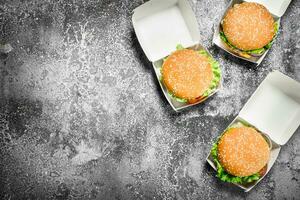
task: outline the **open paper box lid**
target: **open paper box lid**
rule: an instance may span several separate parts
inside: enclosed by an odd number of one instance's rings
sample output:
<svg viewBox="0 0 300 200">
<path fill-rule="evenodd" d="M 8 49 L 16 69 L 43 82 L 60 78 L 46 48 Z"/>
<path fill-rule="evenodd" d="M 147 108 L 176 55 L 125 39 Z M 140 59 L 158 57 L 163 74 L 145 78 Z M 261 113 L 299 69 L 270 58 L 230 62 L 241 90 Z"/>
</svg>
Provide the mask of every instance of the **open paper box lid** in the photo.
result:
<svg viewBox="0 0 300 200">
<path fill-rule="evenodd" d="M 261 4 L 265 6 L 272 14 L 278 16 L 276 17 L 281 17 L 285 12 L 287 8 L 291 1 L 292 0 L 246 0 L 244 1 L 251 2 L 256 2 Z"/>
<path fill-rule="evenodd" d="M 268 75 L 251 97 L 240 112 L 238 116 L 245 120 L 249 123 L 253 125 L 261 131 L 269 135 L 270 138 L 275 142 L 280 145 L 284 145 L 289 139 L 300 125 L 300 83 L 279 72 L 280 71 L 274 71 Z"/>
<path fill-rule="evenodd" d="M 140 44 L 149 60 L 153 62 L 168 56 L 171 52 L 175 51 L 178 44 L 182 44 L 185 48 L 191 46 L 199 42 L 200 35 L 197 22 L 194 13 L 186 0 L 151 0 L 135 9 L 132 18 L 133 26 Z"/>
</svg>

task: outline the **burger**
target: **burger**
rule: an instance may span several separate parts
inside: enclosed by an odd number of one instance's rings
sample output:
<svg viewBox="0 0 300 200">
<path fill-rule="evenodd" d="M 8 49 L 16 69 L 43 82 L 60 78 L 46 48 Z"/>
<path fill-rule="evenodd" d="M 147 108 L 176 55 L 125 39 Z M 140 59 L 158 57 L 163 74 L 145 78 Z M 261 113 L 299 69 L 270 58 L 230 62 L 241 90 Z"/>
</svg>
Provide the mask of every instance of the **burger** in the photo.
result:
<svg viewBox="0 0 300 200">
<path fill-rule="evenodd" d="M 221 76 L 221 71 L 219 65 L 206 51 L 202 50 L 196 51 L 198 50 L 186 49 L 181 46 L 182 45 L 177 45 L 177 50 L 170 55 L 164 59 L 161 70 L 161 80 L 168 91 L 170 97 L 181 103 L 195 103 L 202 100 L 208 96 L 216 90 L 219 84 Z"/>
<path fill-rule="evenodd" d="M 262 5 L 257 3 L 249 2 L 244 2 L 239 4 L 235 4 L 232 8 L 229 9 L 222 21 L 221 24 L 220 38 L 232 49 L 239 52 L 240 55 L 244 57 L 257 56 L 262 55 L 266 50 L 270 48 L 277 33 L 279 25 L 274 20 L 270 12 Z"/>
<path fill-rule="evenodd" d="M 269 144 L 263 136 L 255 129 L 251 127 L 246 126 L 239 123 L 238 125 L 231 127 L 219 138 L 218 142 L 214 144 L 212 149 L 211 154 L 215 163 L 217 167 L 217 177 L 221 179 L 222 181 L 227 182 L 243 184 L 247 184 L 257 180 L 261 178 L 265 174 L 267 170 L 267 164 L 269 160 L 270 154 L 270 148 Z"/>
</svg>

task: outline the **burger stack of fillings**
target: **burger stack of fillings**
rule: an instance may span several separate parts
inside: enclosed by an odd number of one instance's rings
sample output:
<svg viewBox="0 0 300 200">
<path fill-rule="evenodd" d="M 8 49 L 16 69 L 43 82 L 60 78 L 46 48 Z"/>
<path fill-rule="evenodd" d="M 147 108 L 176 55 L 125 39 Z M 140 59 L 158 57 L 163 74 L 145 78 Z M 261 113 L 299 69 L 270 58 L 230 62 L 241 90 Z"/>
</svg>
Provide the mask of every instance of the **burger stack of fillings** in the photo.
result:
<svg viewBox="0 0 300 200">
<path fill-rule="evenodd" d="M 217 177 L 221 179 L 222 181 L 227 182 L 243 184 L 248 184 L 255 181 L 260 179 L 267 171 L 267 164 L 269 160 L 270 154 L 270 145 L 262 135 L 255 129 L 240 122 L 238 122 L 227 129 L 214 145 L 211 151 L 211 155 L 217 167 Z"/>
<path fill-rule="evenodd" d="M 200 50 L 184 49 L 181 45 L 177 45 L 176 50 L 169 56 L 164 59 L 163 64 L 161 70 L 161 80 L 167 89 L 169 96 L 179 102 L 191 104 L 192 103 L 196 103 L 202 100 L 207 97 L 211 94 L 217 89 L 220 82 L 221 75 L 221 71 L 218 63 L 204 50 Z"/>
<path fill-rule="evenodd" d="M 236 4 L 231 8 L 229 9 L 221 23 L 220 38 L 234 51 L 238 51 L 241 56 L 246 57 L 255 56 L 259 56 L 263 54 L 266 50 L 270 48 L 278 31 L 279 23 L 275 22 L 270 12 L 262 5 L 257 3 L 249 2 L 244 2 L 240 4 Z"/>
</svg>

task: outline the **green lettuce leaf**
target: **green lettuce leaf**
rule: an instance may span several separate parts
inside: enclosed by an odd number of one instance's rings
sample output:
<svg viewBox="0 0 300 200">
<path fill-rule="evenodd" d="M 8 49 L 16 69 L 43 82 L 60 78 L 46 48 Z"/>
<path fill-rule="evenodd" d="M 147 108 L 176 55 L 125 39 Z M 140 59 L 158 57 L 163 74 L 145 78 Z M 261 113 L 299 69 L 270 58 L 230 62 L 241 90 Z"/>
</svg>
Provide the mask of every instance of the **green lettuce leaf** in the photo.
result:
<svg viewBox="0 0 300 200">
<path fill-rule="evenodd" d="M 221 179 L 222 181 L 227 182 L 234 183 L 245 184 L 250 183 L 259 179 L 260 177 L 261 176 L 257 173 L 250 176 L 241 177 L 230 175 L 232 174 L 227 173 L 218 160 L 218 151 L 217 153 L 218 146 L 218 142 L 217 142 L 215 143 L 214 143 L 212 148 L 211 150 L 211 154 L 215 163 L 216 163 L 217 169 L 217 177 Z"/>
<path fill-rule="evenodd" d="M 277 22 L 275 22 L 274 27 L 275 32 L 275 36 L 273 38 L 268 44 L 261 48 L 252 50 L 247 50 L 245 51 L 238 48 L 230 43 L 225 35 L 223 31 L 220 31 L 220 38 L 229 46 L 234 49 L 238 49 L 239 51 L 251 54 L 261 54 L 263 53 L 272 46 L 273 43 L 275 38 L 276 38 L 279 28 L 279 23 Z"/>
<path fill-rule="evenodd" d="M 244 51 L 251 54 L 263 54 L 266 50 L 270 48 L 271 47 L 266 48 L 266 46 L 270 44 L 271 43 L 268 44 L 264 47 L 259 49 Z"/>
<path fill-rule="evenodd" d="M 179 43 L 176 47 L 176 50 L 183 50 L 185 48 L 180 44 Z"/>
<path fill-rule="evenodd" d="M 209 58 L 209 61 L 212 67 L 213 77 L 213 79 L 211 83 L 210 84 L 209 89 L 206 90 L 202 96 L 202 97 L 206 97 L 208 96 L 216 90 L 219 84 L 221 77 L 221 71 L 219 63 L 215 60 L 204 50 L 200 50 L 199 53 L 205 55 Z"/>
<path fill-rule="evenodd" d="M 172 98 L 181 103 L 187 103 L 188 101 L 188 100 L 181 98 L 177 97 L 172 93 L 169 91 L 168 90 L 168 95 Z"/>
</svg>

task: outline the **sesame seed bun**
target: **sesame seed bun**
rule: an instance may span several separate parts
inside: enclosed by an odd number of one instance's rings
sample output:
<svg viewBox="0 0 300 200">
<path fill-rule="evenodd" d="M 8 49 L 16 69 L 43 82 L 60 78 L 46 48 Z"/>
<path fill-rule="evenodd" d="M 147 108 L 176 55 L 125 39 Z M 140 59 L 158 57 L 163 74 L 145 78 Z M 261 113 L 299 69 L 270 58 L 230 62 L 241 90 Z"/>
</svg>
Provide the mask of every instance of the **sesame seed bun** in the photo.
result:
<svg viewBox="0 0 300 200">
<path fill-rule="evenodd" d="M 249 127 L 240 127 L 236 128 L 231 128 L 225 132 L 219 141 L 218 146 L 218 159 L 222 166 L 226 171 L 232 175 L 242 177 L 249 176 L 261 172 L 266 165 L 269 159 L 270 155 L 270 149 L 268 144 L 261 134 L 253 128 Z"/>
<path fill-rule="evenodd" d="M 261 48 L 271 42 L 275 34 L 274 27 L 275 23 L 273 18 L 269 11 L 262 5 L 257 3 L 244 2 L 240 4 L 235 4 L 226 14 L 223 20 L 222 27 L 225 35 L 230 43 L 238 48 L 242 50 L 252 50 Z"/>
<path fill-rule="evenodd" d="M 207 56 L 203 55 L 196 51 L 188 49 L 184 49 L 182 50 L 178 50 L 172 53 L 164 62 L 162 68 L 162 79 L 164 84 L 169 91 L 173 93 L 176 97 L 188 100 L 189 102 L 193 102 L 198 99 L 200 99 L 203 94 L 209 87 L 213 79 L 213 74 L 212 67 Z"/>
</svg>

